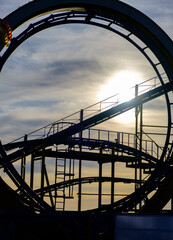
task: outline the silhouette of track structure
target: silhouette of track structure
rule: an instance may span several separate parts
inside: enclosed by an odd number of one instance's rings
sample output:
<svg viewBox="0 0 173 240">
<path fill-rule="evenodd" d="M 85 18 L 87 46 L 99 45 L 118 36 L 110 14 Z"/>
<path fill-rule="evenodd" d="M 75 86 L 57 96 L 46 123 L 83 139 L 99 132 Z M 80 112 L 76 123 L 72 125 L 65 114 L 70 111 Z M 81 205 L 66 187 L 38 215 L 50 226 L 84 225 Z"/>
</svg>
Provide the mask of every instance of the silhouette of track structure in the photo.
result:
<svg viewBox="0 0 173 240">
<path fill-rule="evenodd" d="M 0 58 L 0 70 L 16 48 L 27 39 L 37 33 L 50 27 L 57 25 L 72 23 L 82 23 L 94 25 L 114 32 L 132 43 L 147 59 L 155 71 L 157 76 L 145 82 L 150 84 L 150 88 L 138 93 L 135 97 L 127 101 L 118 101 L 118 94 L 48 125 L 7 144 L 0 144 L 0 150 L 1 156 L 0 165 L 13 181 L 17 188 L 16 192 L 24 205 L 36 212 L 42 212 L 55 215 L 66 210 L 66 201 L 74 198 L 75 185 L 78 187 L 78 212 L 82 210 L 82 184 L 98 183 L 98 207 L 86 211 L 94 213 L 116 212 L 120 213 L 129 212 L 153 212 L 160 213 L 164 207 L 172 198 L 171 185 L 173 181 L 172 166 L 173 161 L 172 128 L 172 104 L 170 98 L 173 88 L 173 60 L 173 44 L 170 38 L 153 22 L 143 14 L 129 6 L 119 1 L 88 1 L 57 1 L 35 0 L 14 11 L 4 19 L 14 30 L 23 23 L 39 15 L 58 9 L 57 13 L 36 22 L 32 24 L 20 34 L 14 38 L 8 48 Z M 144 104 L 165 95 L 168 119 L 166 140 L 164 146 L 160 147 L 148 135 L 145 141 L 142 137 L 146 134 L 141 130 L 141 135 L 129 133 L 117 132 L 95 129 L 94 127 L 134 108 L 140 112 Z M 99 176 L 82 177 L 82 161 L 98 163 Z M 115 170 L 115 163 L 124 163 L 127 168 L 135 170 L 135 178 L 116 177 Z M 115 201 L 115 183 L 134 184 L 134 191 L 124 196 L 119 196 L 119 200 Z M 102 188 L 104 182 L 110 182 L 111 188 L 109 193 L 111 200 L 110 204 L 102 204 L 103 193 Z M 108 163 L 111 167 L 111 177 L 103 176 L 103 165 Z M 49 159 L 54 159 L 54 174 L 48 168 Z M 146 49 L 150 49 L 157 58 L 157 63 L 151 58 Z M 146 46 L 141 45 L 130 36 L 137 36 Z M 36 186 L 36 179 L 39 173 L 40 187 Z M 40 171 L 36 170 L 36 163 L 40 163 Z M 16 169 L 16 163 L 20 163 L 20 171 Z M 166 72 L 162 73 L 159 68 L 160 64 Z M 127 32 L 114 28 L 119 26 Z M 78 167 L 77 178 L 75 171 Z M 54 177 L 54 183 L 50 180 Z M 152 146 L 149 150 L 148 145 Z"/>
</svg>

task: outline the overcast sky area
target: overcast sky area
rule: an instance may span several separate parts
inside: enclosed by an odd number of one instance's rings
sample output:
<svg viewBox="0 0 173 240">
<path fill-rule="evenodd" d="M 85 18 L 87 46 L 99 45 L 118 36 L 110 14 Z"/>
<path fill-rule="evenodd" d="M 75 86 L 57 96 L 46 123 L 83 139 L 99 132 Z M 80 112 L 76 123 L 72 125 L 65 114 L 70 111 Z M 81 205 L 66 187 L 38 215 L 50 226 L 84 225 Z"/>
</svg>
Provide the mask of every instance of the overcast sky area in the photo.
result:
<svg viewBox="0 0 173 240">
<path fill-rule="evenodd" d="M 35 35 L 23 43 L 11 56 L 5 65 L 0 76 L 0 96 L 1 100 L 0 111 L 0 137 L 3 142 L 7 142 L 12 140 L 65 116 L 88 106 L 122 90 L 127 82 L 123 82 L 123 78 L 127 78 L 132 79 L 132 85 L 143 81 L 155 76 L 154 71 L 144 57 L 129 43 L 115 34 L 97 27 L 82 25 L 61 25 L 41 32 Z M 151 18 L 173 39 L 173 18 L 172 14 L 173 4 L 173 0 L 126 0 L 125 2 L 143 12 Z M 162 98 L 148 105 L 146 116 L 146 123 L 151 123 L 155 118 L 161 121 L 156 123 L 165 125 L 165 119 L 160 117 L 161 111 L 163 115 L 165 105 Z M 28 2 L 24 0 L 0 0 L 0 18 L 3 18 L 17 8 Z M 129 130 L 129 124 L 127 120 L 130 115 L 125 115 L 126 120 L 120 117 L 117 121 L 114 127 L 110 124 L 109 129 L 118 131 Z M 17 29 L 12 36 L 17 36 L 21 30 Z M 21 29 L 28 26 L 27 22 Z M 153 107 L 155 110 L 153 114 Z"/>
</svg>

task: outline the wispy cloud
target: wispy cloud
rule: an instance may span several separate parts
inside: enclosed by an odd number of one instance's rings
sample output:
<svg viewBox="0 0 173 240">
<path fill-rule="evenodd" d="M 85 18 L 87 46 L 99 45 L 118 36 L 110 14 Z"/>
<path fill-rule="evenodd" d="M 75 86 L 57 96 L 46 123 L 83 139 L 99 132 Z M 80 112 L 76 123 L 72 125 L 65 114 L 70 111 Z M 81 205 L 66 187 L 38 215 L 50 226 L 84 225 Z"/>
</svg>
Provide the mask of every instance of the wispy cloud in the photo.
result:
<svg viewBox="0 0 173 240">
<path fill-rule="evenodd" d="M 0 94 L 1 98 L 0 115 L 0 122 L 1 126 L 0 133 L 1 138 L 6 139 L 17 137 L 27 132 L 37 129 L 43 125 L 56 120 L 64 116 L 87 106 L 99 100 L 98 93 L 112 76 L 119 71 L 133 71 L 140 72 L 143 80 L 153 77 L 155 73 L 141 54 L 129 43 L 113 33 L 95 27 L 83 25 L 68 25 L 66 26 L 60 26 L 46 30 L 34 36 L 21 45 L 12 55 L 5 65 L 0 76 Z M 157 20 L 157 23 L 166 26 L 166 30 L 171 36 L 172 32 L 172 14 L 170 8 L 172 1 L 152 1 L 146 0 L 144 1 L 130 0 L 125 2 L 137 8 Z M 1 0 L 0 17 L 3 17 L 20 6 L 27 2 L 22 0 L 15 1 L 5 0 Z"/>
<path fill-rule="evenodd" d="M 173 1 L 171 0 L 154 0 L 152 1 L 148 0 L 144 1 L 130 0 L 124 0 L 122 1 L 136 8 L 141 11 L 148 16 L 158 24 L 170 37 L 173 37 L 173 30 L 172 32 L 173 26 L 172 17 Z"/>
</svg>

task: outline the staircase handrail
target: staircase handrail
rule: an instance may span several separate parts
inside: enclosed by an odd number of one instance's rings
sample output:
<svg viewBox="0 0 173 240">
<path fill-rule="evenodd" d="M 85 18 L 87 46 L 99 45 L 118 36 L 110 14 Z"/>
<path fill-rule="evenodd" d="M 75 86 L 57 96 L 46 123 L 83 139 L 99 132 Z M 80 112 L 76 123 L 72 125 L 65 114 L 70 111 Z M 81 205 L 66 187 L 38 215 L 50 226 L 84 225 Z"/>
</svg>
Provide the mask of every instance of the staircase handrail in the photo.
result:
<svg viewBox="0 0 173 240">
<path fill-rule="evenodd" d="M 68 122 L 71 124 L 76 124 L 80 122 L 80 115 L 81 111 L 78 111 L 65 117 L 59 120 L 46 125 L 46 126 L 40 128 L 25 135 L 10 142 L 10 143 L 14 143 L 18 141 L 20 141 L 27 137 L 35 137 L 33 138 L 38 137 L 37 139 L 43 139 L 49 135 L 50 137 L 51 130 L 53 125 L 59 124 L 63 124 L 63 122 Z M 90 113 L 85 115 L 85 113 L 83 120 L 96 115 L 119 104 L 126 101 L 123 100 L 121 103 L 121 100 L 119 99 L 120 93 L 116 94 L 111 96 L 103 100 L 91 105 L 90 106 L 83 109 L 83 112 L 90 112 Z M 141 94 L 147 91 L 147 90 L 151 90 L 161 85 L 159 78 L 156 76 L 154 77 L 149 79 L 141 83 L 137 84 L 139 89 L 140 86 L 141 88 L 146 87 L 137 93 Z M 165 84 L 169 80 L 165 77 Z M 154 81 L 153 84 L 146 84 L 152 81 Z M 129 89 L 133 89 L 136 87 L 134 86 Z M 162 73 L 161 76 L 165 75 L 165 73 Z M 107 104 L 106 106 L 103 104 Z M 112 100 L 115 99 L 114 101 Z"/>
</svg>

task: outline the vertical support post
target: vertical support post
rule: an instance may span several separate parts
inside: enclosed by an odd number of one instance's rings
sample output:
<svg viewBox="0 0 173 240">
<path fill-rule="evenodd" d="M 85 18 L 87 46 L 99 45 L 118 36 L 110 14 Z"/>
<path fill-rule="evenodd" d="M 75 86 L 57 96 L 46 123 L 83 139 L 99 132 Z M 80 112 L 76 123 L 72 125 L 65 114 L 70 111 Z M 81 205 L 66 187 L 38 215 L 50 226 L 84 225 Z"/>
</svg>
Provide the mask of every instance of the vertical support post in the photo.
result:
<svg viewBox="0 0 173 240">
<path fill-rule="evenodd" d="M 143 138 L 142 140 L 143 134 L 143 105 L 141 102 L 140 107 L 140 153 L 142 150 L 142 142 Z M 140 186 L 141 188 L 142 176 L 141 161 L 141 156 L 140 159 L 140 177 L 139 175 L 140 179 Z"/>
<path fill-rule="evenodd" d="M 47 172 L 46 167 L 45 165 L 44 169 L 46 182 L 48 187 L 50 187 L 50 184 Z M 51 205 L 55 210 L 55 205 L 53 201 L 53 198 L 51 190 L 49 188 L 49 194 Z"/>
<path fill-rule="evenodd" d="M 21 160 L 21 177 L 24 181 L 25 179 L 25 171 L 26 161 L 26 157 L 24 152 Z"/>
<path fill-rule="evenodd" d="M 21 177 L 24 181 L 25 180 L 25 176 L 26 162 L 26 157 L 24 151 L 23 154 L 21 161 Z M 24 138 L 24 142 L 28 141 L 27 140 L 27 135 L 25 135 Z"/>
<path fill-rule="evenodd" d="M 55 147 L 56 151 L 55 166 L 55 181 L 54 196 L 54 203 L 55 209 L 56 211 L 56 206 L 57 192 L 56 186 L 57 182 L 57 169 L 58 171 L 57 166 L 58 162 L 57 164 L 58 158 L 57 154 L 58 152 L 58 146 L 56 145 Z"/>
<path fill-rule="evenodd" d="M 135 111 L 135 147 L 137 150 L 138 146 L 138 118 L 139 110 L 138 106 L 136 106 Z M 135 166 L 135 192 L 137 188 L 137 169 Z M 138 95 L 138 85 L 136 85 L 135 88 L 135 99 Z"/>
<path fill-rule="evenodd" d="M 69 182 L 71 180 L 72 172 L 72 165 L 71 167 L 72 163 L 72 159 L 70 157 L 69 162 Z M 71 187 L 73 186 L 69 186 L 69 199 L 71 195 Z"/>
<path fill-rule="evenodd" d="M 43 143 L 42 148 L 42 156 L 41 171 L 41 197 L 42 201 L 44 197 L 44 191 L 43 190 L 44 186 L 45 174 L 45 147 Z"/>
<path fill-rule="evenodd" d="M 97 162 L 99 163 L 99 182 L 98 197 L 98 208 L 102 207 L 101 206 L 102 198 L 102 162 L 101 161 Z M 100 154 L 102 154 L 102 149 L 100 149 Z"/>
<path fill-rule="evenodd" d="M 30 177 L 30 186 L 33 190 L 34 182 L 34 150 L 32 151 L 31 160 L 31 164 Z"/>
<path fill-rule="evenodd" d="M 114 182 L 115 168 L 115 164 L 114 159 L 111 163 L 111 204 L 115 203 L 114 202 Z M 112 155 L 114 155 L 114 146 L 112 149 Z"/>
<path fill-rule="evenodd" d="M 78 193 L 79 191 L 78 198 L 78 211 L 81 211 L 81 194 L 82 188 L 81 184 L 82 170 L 82 160 L 80 157 L 79 162 L 79 184 Z M 80 128 L 80 137 L 79 135 L 80 140 L 79 144 L 80 152 L 81 154 L 82 150 L 82 138 L 83 124 L 82 126 L 83 118 L 83 109 L 81 109 L 80 114 L 80 125 L 81 123 Z"/>
<path fill-rule="evenodd" d="M 143 134 L 143 107 L 142 100 L 139 101 L 141 101 L 140 104 L 139 108 L 140 116 L 140 125 L 139 140 L 139 148 L 140 152 L 142 152 L 142 148 Z M 141 156 L 137 156 L 139 157 L 138 165 L 139 163 L 139 184 L 141 188 L 142 182 L 142 168 L 141 164 L 142 164 Z M 143 207 L 142 206 L 142 202 L 139 203 L 139 208 Z"/>
</svg>

